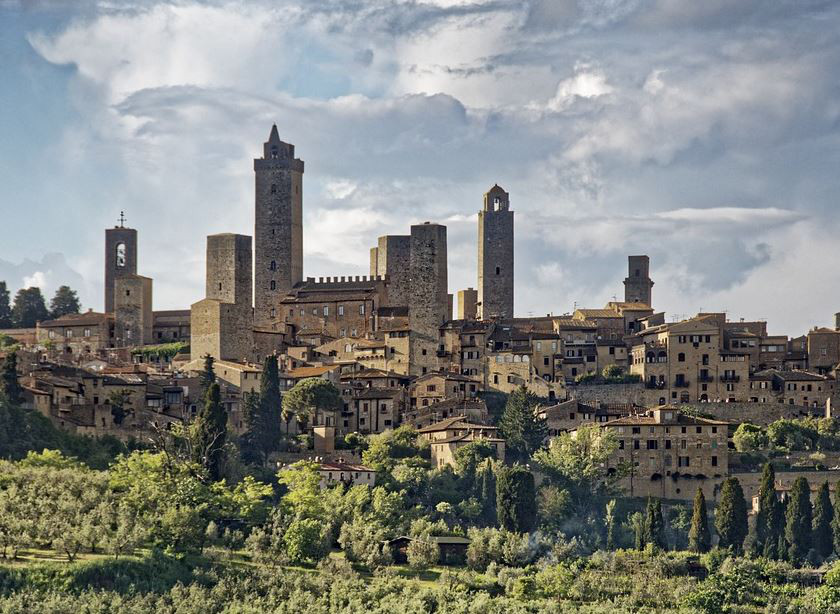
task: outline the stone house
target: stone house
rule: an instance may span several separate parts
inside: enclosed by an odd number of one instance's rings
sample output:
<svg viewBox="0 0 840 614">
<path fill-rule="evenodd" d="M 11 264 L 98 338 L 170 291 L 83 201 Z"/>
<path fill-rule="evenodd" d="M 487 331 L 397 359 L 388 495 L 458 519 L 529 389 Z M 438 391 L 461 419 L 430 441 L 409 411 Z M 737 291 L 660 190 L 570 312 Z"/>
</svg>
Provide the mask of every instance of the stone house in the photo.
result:
<svg viewBox="0 0 840 614">
<path fill-rule="evenodd" d="M 618 442 L 618 448 L 608 461 L 608 470 L 626 471 L 627 475 L 620 480 L 619 485 L 627 496 L 692 500 L 699 485 L 709 500 L 716 500 L 719 487 L 728 474 L 728 422 L 689 416 L 673 406 L 661 406 L 644 414 L 624 417 L 600 423 L 601 428 L 612 430 Z"/>
<path fill-rule="evenodd" d="M 439 371 L 425 374 L 415 379 L 409 386 L 410 407 L 424 407 L 448 399 L 462 399 L 475 397 L 481 389 L 480 383 L 472 378 L 453 372 Z"/>
<path fill-rule="evenodd" d="M 50 355 L 61 356 L 65 359 L 92 357 L 102 350 L 113 347 L 114 341 L 114 319 L 112 314 L 98 313 L 89 311 L 81 314 L 69 314 L 56 319 L 39 322 L 36 327 L 36 335 L 38 344 L 50 348 Z"/>
<path fill-rule="evenodd" d="M 458 448 L 477 441 L 485 441 L 494 449 L 497 459 L 503 462 L 505 455 L 505 441 L 498 436 L 498 427 L 472 423 L 462 416 L 456 416 L 420 429 L 418 434 L 430 442 L 432 467 L 440 468 L 446 465 L 455 466 L 455 454 Z"/>
<path fill-rule="evenodd" d="M 334 462 L 324 462 L 320 464 L 318 470 L 321 477 L 319 485 L 322 490 L 334 485 L 341 484 L 348 486 L 363 485 L 371 487 L 375 486 L 376 472 L 372 469 L 364 465 L 345 462 L 341 459 Z"/>
</svg>

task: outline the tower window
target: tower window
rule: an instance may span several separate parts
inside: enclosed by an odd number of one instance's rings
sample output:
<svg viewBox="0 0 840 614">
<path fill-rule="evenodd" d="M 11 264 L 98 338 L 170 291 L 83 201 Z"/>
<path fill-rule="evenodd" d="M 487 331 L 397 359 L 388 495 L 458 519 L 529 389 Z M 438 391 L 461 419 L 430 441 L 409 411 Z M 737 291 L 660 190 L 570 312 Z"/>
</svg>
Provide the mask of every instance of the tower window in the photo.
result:
<svg viewBox="0 0 840 614">
<path fill-rule="evenodd" d="M 222 289 L 222 284 L 220 281 L 218 285 L 220 287 L 218 288 L 220 292 Z"/>
<path fill-rule="evenodd" d="M 116 252 L 115 263 L 116 267 L 120 268 L 124 268 L 126 265 L 126 248 L 125 243 L 121 242 L 116 244 Z"/>
<path fill-rule="evenodd" d="M 498 265 L 495 269 L 495 273 L 496 275 L 500 275 L 501 269 Z"/>
<path fill-rule="evenodd" d="M 276 288 L 276 283 L 273 279 L 270 283 L 270 288 L 271 290 L 275 290 Z"/>
<path fill-rule="evenodd" d="M 270 311 L 270 317 L 273 318 L 275 317 L 276 313 L 275 308 L 271 308 Z"/>
<path fill-rule="evenodd" d="M 276 184 L 271 184 L 270 191 L 271 194 L 275 194 L 277 191 Z"/>
<path fill-rule="evenodd" d="M 270 269 L 271 271 L 275 271 L 276 269 L 276 261 L 272 260 L 270 264 Z"/>
<path fill-rule="evenodd" d="M 278 151 L 276 147 L 272 147 L 271 150 L 271 158 L 273 159 L 277 159 L 278 157 Z"/>
</svg>

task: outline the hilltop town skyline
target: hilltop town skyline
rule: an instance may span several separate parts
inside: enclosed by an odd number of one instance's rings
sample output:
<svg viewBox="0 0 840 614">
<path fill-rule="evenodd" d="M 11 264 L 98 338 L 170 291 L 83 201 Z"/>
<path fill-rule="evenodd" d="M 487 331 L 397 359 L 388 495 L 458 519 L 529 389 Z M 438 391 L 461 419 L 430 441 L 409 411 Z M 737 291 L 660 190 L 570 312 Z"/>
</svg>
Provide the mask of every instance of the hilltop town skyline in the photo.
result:
<svg viewBox="0 0 840 614">
<path fill-rule="evenodd" d="M 516 308 L 520 315 L 558 313 L 610 300 L 619 291 L 626 254 L 649 253 L 662 308 L 672 315 L 727 310 L 733 318 L 766 319 L 774 332 L 794 334 L 831 322 L 840 285 L 833 209 L 838 191 L 835 71 L 840 54 L 832 33 L 837 9 L 714 5 L 683 15 L 660 4 L 563 11 L 546 3 L 442 3 L 395 8 L 390 21 L 375 3 L 358 15 L 339 4 L 328 14 L 310 5 L 241 4 L 110 7 L 86 3 L 74 11 L 49 3 L 9 9 L 2 25 L 8 84 L 2 95 L 15 116 L 5 118 L 0 170 L 8 231 L 0 255 L 0 276 L 15 288 L 27 279 L 43 284 L 48 295 L 62 282 L 78 288 L 84 304 L 101 310 L 101 232 L 123 211 L 138 230 L 148 273 L 157 279 L 160 307 L 182 308 L 203 295 L 203 237 L 222 230 L 250 233 L 253 188 L 248 166 L 271 121 L 311 165 L 305 181 L 305 256 L 308 276 L 367 273 L 367 250 L 375 238 L 407 223 L 437 220 L 449 229 L 451 292 L 475 283 L 475 216 L 483 194 L 494 182 L 504 186 L 518 215 L 517 279 L 527 288 Z M 186 49 L 181 62 L 168 65 L 128 39 L 153 41 L 158 49 Z M 235 53 L 217 32 L 231 22 L 243 33 Z M 28 231 L 38 220 L 47 220 L 36 234 Z"/>
</svg>

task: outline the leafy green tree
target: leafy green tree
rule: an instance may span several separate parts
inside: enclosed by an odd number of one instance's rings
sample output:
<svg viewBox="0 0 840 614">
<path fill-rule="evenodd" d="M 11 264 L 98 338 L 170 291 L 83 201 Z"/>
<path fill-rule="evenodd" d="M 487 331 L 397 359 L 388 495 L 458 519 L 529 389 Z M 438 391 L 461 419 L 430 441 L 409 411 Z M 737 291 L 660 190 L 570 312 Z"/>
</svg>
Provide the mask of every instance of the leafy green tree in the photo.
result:
<svg viewBox="0 0 840 614">
<path fill-rule="evenodd" d="M 13 326 L 17 328 L 34 328 L 37 322 L 49 319 L 49 314 L 41 290 L 37 287 L 24 288 L 20 289 L 15 296 L 14 303 L 12 310 L 12 316 Z"/>
<path fill-rule="evenodd" d="M 645 515 L 637 511 L 630 515 L 628 519 L 628 524 L 633 534 L 634 540 L 634 548 L 639 551 L 644 550 L 646 543 L 646 522 Z"/>
<path fill-rule="evenodd" d="M 698 487 L 697 493 L 694 499 L 691 526 L 689 533 L 689 549 L 695 552 L 700 553 L 708 552 L 711 546 L 711 537 L 709 527 L 705 497 L 702 488 Z"/>
<path fill-rule="evenodd" d="M 739 479 L 732 477 L 724 481 L 722 489 L 720 501 L 716 510 L 715 523 L 720 540 L 719 543 L 722 548 L 730 548 L 736 552 L 740 552 L 748 532 L 747 506 Z"/>
<path fill-rule="evenodd" d="M 111 405 L 111 412 L 114 424 L 121 425 L 128 414 L 131 403 L 131 391 L 124 389 L 122 390 L 115 390 L 110 393 L 107 398 L 107 402 Z"/>
<path fill-rule="evenodd" d="M 828 482 L 826 480 L 819 488 L 813 510 L 813 528 L 812 536 L 813 546 L 819 555 L 823 558 L 830 556 L 833 550 L 833 539 L 831 523 L 834 514 L 834 510 L 831 501 Z"/>
<path fill-rule="evenodd" d="M 596 504 L 600 505 L 601 498 L 613 494 L 618 481 L 623 475 L 622 471 L 610 471 L 607 467 L 607 461 L 618 448 L 618 441 L 614 432 L 593 424 L 580 426 L 573 438 L 568 432 L 552 438 L 548 448 L 537 451 L 534 456 L 534 463 L 550 482 L 570 492 L 572 504 L 582 512 Z"/>
<path fill-rule="evenodd" d="M 440 553 L 438 545 L 433 541 L 429 535 L 421 535 L 414 538 L 409 544 L 406 552 L 409 565 L 417 569 L 426 569 L 437 563 L 439 559 Z"/>
<path fill-rule="evenodd" d="M 832 524 L 832 530 L 834 549 L 835 553 L 840 553 L 840 480 L 835 485 L 834 510 Z"/>
<path fill-rule="evenodd" d="M 767 556 L 773 559 L 777 545 L 779 536 L 774 522 L 775 518 L 777 497 L 775 487 L 775 473 L 771 463 L 765 463 L 758 493 L 759 499 L 759 510 L 756 516 L 754 526 L 753 553 L 757 556 Z"/>
<path fill-rule="evenodd" d="M 794 565 L 802 564 L 812 544 L 812 510 L 810 500 L 810 485 L 805 477 L 800 477 L 795 480 L 788 499 L 785 517 L 785 531 L 784 535 L 787 546 L 787 558 Z"/>
<path fill-rule="evenodd" d="M 498 525 L 507 530 L 519 533 L 529 533 L 534 529 L 536 522 L 536 502 L 534 480 L 533 474 L 527 469 L 519 464 L 509 468 L 503 468 L 497 473 L 496 494 L 496 502 Z"/>
<path fill-rule="evenodd" d="M 11 404 L 16 406 L 21 404 L 22 398 L 22 389 L 19 382 L 17 367 L 17 356 L 15 352 L 8 353 L 3 362 L 2 371 L 0 374 L 0 392 L 5 399 Z"/>
<path fill-rule="evenodd" d="M 409 425 L 404 425 L 395 429 L 386 431 L 380 434 L 370 436 L 368 448 L 364 451 L 362 456 L 364 464 L 375 469 L 379 473 L 387 473 L 397 465 L 402 463 L 409 459 L 413 459 L 427 465 L 424 459 L 429 458 L 429 442 L 420 437 L 416 429 Z"/>
<path fill-rule="evenodd" d="M 302 563 L 311 564 L 321 560 L 329 553 L 329 535 L 324 524 L 314 518 L 302 518 L 293 520 L 285 532 L 283 538 L 288 558 L 290 562 L 298 564 Z"/>
<path fill-rule="evenodd" d="M 568 516 L 571 508 L 569 492 L 552 484 L 547 484 L 540 487 L 537 492 L 537 510 L 540 527 L 550 531 L 560 529 L 563 522 Z"/>
<path fill-rule="evenodd" d="M 645 529 L 646 533 L 645 538 L 646 543 L 650 543 L 660 549 L 666 549 L 665 530 L 664 519 L 662 513 L 661 502 L 657 499 L 649 499 L 646 510 L 646 514 Z"/>
<path fill-rule="evenodd" d="M 214 357 L 207 353 L 203 358 L 204 360 L 204 366 L 200 378 L 200 384 L 202 393 L 202 397 L 206 395 L 207 391 L 212 384 L 216 382 L 216 377 L 214 367 Z"/>
<path fill-rule="evenodd" d="M 50 317 L 55 319 L 67 314 L 79 314 L 81 306 L 76 292 L 66 285 L 62 285 L 57 290 L 50 304 Z"/>
<path fill-rule="evenodd" d="M 812 421 L 781 419 L 770 424 L 767 429 L 767 434 L 770 444 L 776 448 L 793 451 L 815 450 L 820 437 L 816 425 Z"/>
<path fill-rule="evenodd" d="M 547 436 L 547 428 L 545 420 L 540 418 L 536 411 L 539 405 L 539 400 L 524 385 L 509 395 L 504 412 L 499 422 L 499 430 L 506 443 L 506 456 L 512 460 L 527 461 L 542 445 Z"/>
<path fill-rule="evenodd" d="M 391 553 L 386 541 L 396 536 L 390 530 L 377 521 L 364 518 L 360 516 L 342 524 L 338 541 L 349 561 L 360 564 L 371 570 L 385 566 L 393 562 Z"/>
<path fill-rule="evenodd" d="M 212 383 L 208 389 L 204 405 L 197 415 L 192 427 L 193 433 L 193 460 L 204 467 L 212 481 L 219 481 L 222 477 L 222 468 L 227 432 L 227 412 L 221 400 L 219 383 Z"/>
<path fill-rule="evenodd" d="M 6 328 L 10 328 L 13 326 L 12 313 L 10 303 L 10 294 L 7 285 L 5 281 L 0 281 L 0 329 Z"/>
<path fill-rule="evenodd" d="M 319 378 L 307 378 L 297 382 L 282 398 L 282 411 L 285 416 L 295 416 L 299 423 L 303 425 L 307 424 L 309 420 L 314 419 L 318 412 L 336 412 L 340 410 L 343 404 L 339 390 L 332 382 Z"/>
<path fill-rule="evenodd" d="M 761 427 L 746 422 L 740 424 L 733 435 L 733 442 L 736 449 L 740 452 L 750 452 L 767 448 L 769 441 L 767 434 Z"/>
<path fill-rule="evenodd" d="M 483 440 L 479 440 L 457 448 L 455 454 L 456 472 L 462 478 L 465 490 L 470 491 L 474 490 L 477 469 L 482 462 L 486 459 L 496 459 L 496 452 L 490 444 Z"/>
</svg>

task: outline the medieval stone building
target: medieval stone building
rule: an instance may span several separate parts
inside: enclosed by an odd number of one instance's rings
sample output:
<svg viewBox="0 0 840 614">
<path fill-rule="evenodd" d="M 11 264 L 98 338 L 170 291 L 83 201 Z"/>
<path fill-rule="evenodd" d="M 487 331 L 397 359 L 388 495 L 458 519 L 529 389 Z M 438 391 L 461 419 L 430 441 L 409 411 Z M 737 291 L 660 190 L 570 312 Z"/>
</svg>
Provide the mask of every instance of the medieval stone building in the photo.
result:
<svg viewBox="0 0 840 614">
<path fill-rule="evenodd" d="M 628 277 L 624 280 L 625 292 L 625 303 L 641 303 L 648 306 L 652 306 L 652 287 L 654 283 L 649 276 L 649 268 L 650 264 L 648 255 L 628 256 Z"/>
<path fill-rule="evenodd" d="M 479 211 L 478 224 L 478 313 L 479 319 L 502 318 L 512 318 L 514 297 L 514 225 L 513 212 L 509 208 L 509 194 L 496 184 L 484 196 L 483 210 Z"/>
</svg>

